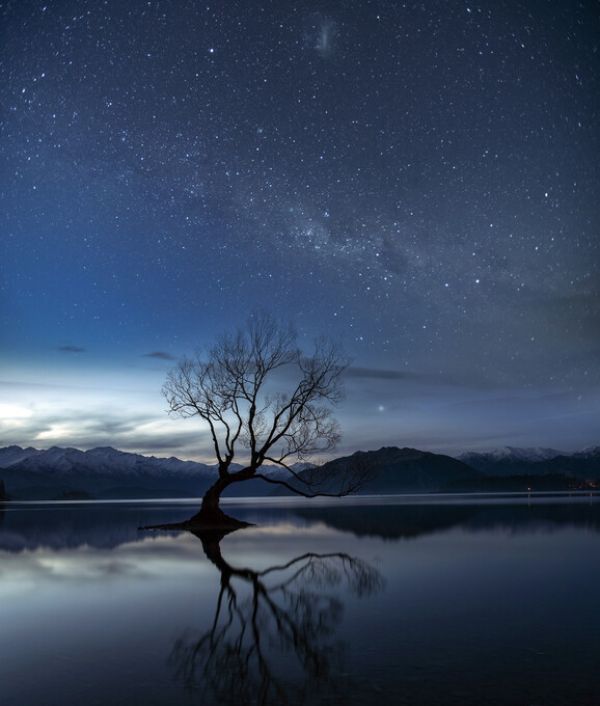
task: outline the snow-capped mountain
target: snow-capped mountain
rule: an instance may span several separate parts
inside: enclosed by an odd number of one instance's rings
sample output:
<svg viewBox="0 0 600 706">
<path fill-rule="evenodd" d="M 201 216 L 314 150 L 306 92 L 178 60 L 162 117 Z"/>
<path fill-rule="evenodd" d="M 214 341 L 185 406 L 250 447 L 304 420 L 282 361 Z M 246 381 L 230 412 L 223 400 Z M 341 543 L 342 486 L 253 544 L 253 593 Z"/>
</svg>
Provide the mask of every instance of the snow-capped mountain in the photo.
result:
<svg viewBox="0 0 600 706">
<path fill-rule="evenodd" d="M 39 450 L 32 448 L 22 449 L 16 445 L 0 449 L 0 468 L 10 468 L 18 465 L 22 471 L 50 473 L 57 475 L 75 473 L 80 474 L 137 475 L 194 474 L 211 472 L 213 467 L 200 463 L 189 461 L 183 461 L 174 457 L 164 458 L 149 457 L 138 454 L 123 452 L 110 447 L 99 447 L 84 451 L 73 448 L 52 447 L 46 450 Z"/>
<path fill-rule="evenodd" d="M 163 458 L 123 452 L 110 447 L 100 447 L 84 451 L 73 448 L 52 447 L 46 450 L 11 446 L 0 449 L 0 478 L 4 483 L 7 495 L 14 499 L 99 498 L 105 499 L 132 498 L 200 497 L 217 476 L 215 466 L 189 461 L 183 461 L 175 457 Z M 600 447 L 593 447 L 574 454 L 562 454 L 554 449 L 505 447 L 493 451 L 464 453 L 459 460 L 437 455 L 446 465 L 454 463 L 470 472 L 473 487 L 487 487 L 483 481 L 476 478 L 478 473 L 504 482 L 510 476 L 552 476 L 566 478 L 597 482 L 600 478 Z M 274 486 L 257 478 L 229 486 L 224 496 L 263 496 L 273 494 Z M 379 449 L 378 455 L 393 454 L 410 454 L 417 476 L 430 476 L 429 461 L 433 455 L 416 449 Z M 288 472 L 280 467 L 265 465 L 261 472 L 275 478 L 290 480 Z M 292 468 L 298 473 L 305 471 L 308 464 L 295 464 Z M 400 493 L 400 487 L 393 483 L 387 486 Z M 343 463 L 345 459 L 337 459 L 326 466 Z M 404 484 L 402 492 L 412 486 Z"/>
<path fill-rule="evenodd" d="M 592 447 L 588 447 L 584 449 L 580 452 L 573 454 L 574 457 L 584 459 L 600 459 L 600 446 L 594 446 Z"/>
<path fill-rule="evenodd" d="M 31 447 L 23 448 L 12 444 L 11 446 L 0 448 L 0 468 L 8 467 L 25 459 L 37 454 L 43 453 L 43 452 Z"/>
<path fill-rule="evenodd" d="M 568 453 L 549 448 L 528 448 L 504 447 L 489 451 L 464 453 L 458 458 L 474 468 L 489 476 L 495 476 L 502 477 L 520 475 L 540 476 L 550 474 L 562 474 L 585 480 L 600 478 L 600 447 L 591 447 L 580 452 Z"/>
<path fill-rule="evenodd" d="M 46 450 L 10 446 L 0 449 L 0 477 L 4 482 L 8 494 L 16 499 L 51 499 L 64 496 L 88 496 L 98 498 L 162 497 L 195 497 L 201 495 L 216 477 L 216 466 L 190 461 L 184 461 L 174 457 L 164 458 L 124 452 L 110 447 L 99 447 L 84 451 L 73 448 L 52 447 Z M 239 496 L 262 495 L 271 491 L 272 487 L 259 480 L 252 480 L 233 486 L 226 494 Z M 284 469 L 266 465 L 262 472 L 275 477 L 288 475 Z M 295 471 L 305 470 L 307 464 L 299 464 Z M 239 470 L 242 466 L 233 464 L 231 470 Z"/>
<path fill-rule="evenodd" d="M 507 446 L 480 452 L 469 452 L 462 454 L 459 458 L 465 462 L 469 463 L 469 459 L 476 460 L 482 458 L 500 461 L 520 461 L 535 462 L 548 460 L 564 454 L 562 451 L 550 448 L 538 447 L 515 447 Z"/>
<path fill-rule="evenodd" d="M 0 477 L 4 482 L 7 494 L 14 499 L 96 498 L 173 497 L 200 496 L 212 481 L 214 469 L 209 465 L 173 458 L 158 458 L 123 452 L 110 447 L 99 447 L 84 451 L 73 448 L 52 447 L 46 450 L 10 446 L 0 450 Z"/>
</svg>

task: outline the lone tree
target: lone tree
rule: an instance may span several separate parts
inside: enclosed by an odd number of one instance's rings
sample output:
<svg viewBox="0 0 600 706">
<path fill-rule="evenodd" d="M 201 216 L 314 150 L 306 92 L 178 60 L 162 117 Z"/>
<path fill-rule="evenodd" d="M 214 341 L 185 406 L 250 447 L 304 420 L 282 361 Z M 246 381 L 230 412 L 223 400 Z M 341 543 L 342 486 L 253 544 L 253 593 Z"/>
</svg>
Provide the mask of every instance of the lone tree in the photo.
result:
<svg viewBox="0 0 600 706">
<path fill-rule="evenodd" d="M 341 377 L 346 365 L 335 346 L 324 340 L 318 341 L 311 355 L 306 355 L 298 348 L 295 333 L 266 315 L 250 318 L 246 327 L 222 336 L 206 354 L 184 359 L 169 373 L 163 389 L 170 411 L 185 417 L 198 416 L 207 424 L 217 463 L 215 483 L 205 492 L 199 512 L 185 524 L 192 526 L 236 528 L 244 524 L 226 515 L 218 506 L 222 493 L 230 485 L 255 478 L 281 486 L 307 498 L 320 495 L 343 496 L 356 490 L 364 479 L 359 469 L 350 468 L 335 479 L 334 492 L 318 492 L 323 480 L 318 473 L 299 472 L 293 468 L 294 462 L 305 460 L 310 454 L 332 450 L 340 436 L 338 424 L 332 417 L 332 408 L 342 397 Z M 264 474 L 264 462 L 286 470 L 283 474 Z M 241 469 L 231 470 L 241 447 L 245 465 Z"/>
</svg>

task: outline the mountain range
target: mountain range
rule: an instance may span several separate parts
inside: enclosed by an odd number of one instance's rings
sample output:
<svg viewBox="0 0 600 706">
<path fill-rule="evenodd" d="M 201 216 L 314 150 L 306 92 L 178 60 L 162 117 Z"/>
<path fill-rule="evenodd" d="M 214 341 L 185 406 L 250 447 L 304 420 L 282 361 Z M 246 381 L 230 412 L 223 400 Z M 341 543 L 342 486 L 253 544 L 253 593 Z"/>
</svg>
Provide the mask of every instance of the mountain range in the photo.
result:
<svg viewBox="0 0 600 706">
<path fill-rule="evenodd" d="M 338 458 L 316 467 L 300 472 L 298 481 L 289 483 L 301 490 L 308 483 L 310 487 L 324 493 L 332 493 L 352 482 L 352 476 L 363 478 L 359 492 L 366 494 L 388 494 L 410 492 L 438 492 L 449 490 L 455 486 L 466 486 L 477 484 L 481 479 L 482 473 L 463 462 L 445 455 L 432 453 L 410 448 L 383 447 L 377 451 L 357 452 L 348 457 Z M 286 494 L 290 493 L 284 487 L 276 494 Z"/>
<path fill-rule="evenodd" d="M 571 454 L 547 448 L 537 448 L 533 449 L 506 447 L 488 452 L 470 452 L 462 454 L 459 459 L 488 476 L 505 477 L 519 475 L 539 476 L 560 474 L 584 480 L 600 481 L 600 447 L 593 447 Z"/>
<path fill-rule="evenodd" d="M 389 494 L 409 492 L 430 492 L 516 490 L 558 490 L 576 487 L 585 481 L 600 482 L 600 446 L 569 455 L 552 449 L 522 449 L 509 447 L 488 452 L 469 452 L 457 458 L 409 448 L 384 447 L 376 451 L 358 452 L 349 456 L 335 459 L 317 467 L 298 463 L 294 468 L 300 479 L 308 480 L 322 492 L 334 492 L 341 486 L 349 468 L 359 468 L 365 477 L 360 492 L 364 494 Z M 171 457 L 163 458 L 123 452 L 110 447 L 101 447 L 83 451 L 73 448 L 52 447 L 46 450 L 11 446 L 0 449 L 0 492 L 15 499 L 106 499 L 200 497 L 214 480 L 216 466 Z M 251 480 L 231 486 L 224 495 L 245 497 L 290 494 L 286 489 L 258 480 Z M 287 472 L 275 466 L 265 466 L 262 472 L 274 478 L 289 478 Z"/>
<path fill-rule="evenodd" d="M 33 500 L 63 499 L 68 500 L 96 498 L 108 499 L 199 497 L 214 481 L 217 466 L 191 461 L 184 461 L 175 457 L 161 458 L 119 451 L 111 447 L 99 447 L 84 451 L 73 448 L 52 447 L 46 450 L 13 446 L 0 448 L 0 477 L 7 495 L 14 499 Z M 265 495 L 265 482 L 258 480 L 251 480 L 231 487 L 225 495 L 232 496 L 248 496 Z M 288 473 L 276 466 L 265 466 L 264 472 L 273 478 Z M 297 464 L 293 467 L 298 471 L 304 470 L 308 464 Z M 238 470 L 243 466 L 232 464 L 232 470 Z"/>
</svg>

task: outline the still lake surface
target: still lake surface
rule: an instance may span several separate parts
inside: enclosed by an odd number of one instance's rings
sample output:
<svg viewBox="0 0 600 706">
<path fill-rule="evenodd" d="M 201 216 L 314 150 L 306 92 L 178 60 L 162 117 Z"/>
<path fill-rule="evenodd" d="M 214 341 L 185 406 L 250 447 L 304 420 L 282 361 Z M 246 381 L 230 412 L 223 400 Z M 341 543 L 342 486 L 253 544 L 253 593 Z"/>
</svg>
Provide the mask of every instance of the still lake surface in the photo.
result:
<svg viewBox="0 0 600 706">
<path fill-rule="evenodd" d="M 188 501 L 97 503 L 13 503 L 0 505 L 0 703 L 5 706 L 248 704 L 510 704 L 569 705 L 600 704 L 600 496 L 427 496 L 343 499 L 330 502 L 290 500 L 228 502 L 228 512 L 257 526 L 223 537 L 197 537 L 188 533 L 138 531 L 138 526 L 186 519 L 196 506 Z"/>
</svg>

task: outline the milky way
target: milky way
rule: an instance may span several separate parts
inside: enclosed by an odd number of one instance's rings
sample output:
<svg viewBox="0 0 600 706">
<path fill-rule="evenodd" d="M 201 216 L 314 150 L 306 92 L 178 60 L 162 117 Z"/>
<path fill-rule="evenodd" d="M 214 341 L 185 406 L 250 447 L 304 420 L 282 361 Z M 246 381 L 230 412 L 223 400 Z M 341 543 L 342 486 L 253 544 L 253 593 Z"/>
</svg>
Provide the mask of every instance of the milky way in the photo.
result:
<svg viewBox="0 0 600 706">
<path fill-rule="evenodd" d="M 400 398 L 414 400 L 387 423 L 397 436 L 424 404 L 417 442 L 470 444 L 471 437 L 444 425 L 436 401 L 464 403 L 485 393 L 517 400 L 511 409 L 491 404 L 476 418 L 482 444 L 497 435 L 513 442 L 521 419 L 540 421 L 524 442 L 547 443 L 560 427 L 566 445 L 590 443 L 600 392 L 599 83 L 598 19 L 596 2 L 298 2 L 19 2 L 0 2 L 1 316 L 3 361 L 19 374 L 61 365 L 103 368 L 162 365 L 256 309 L 266 309 L 294 322 L 303 338 L 324 332 L 341 339 L 358 368 L 392 371 L 394 384 L 366 375 L 345 411 L 349 426 L 364 404 L 386 417 Z M 538 401 L 523 407 L 522 393 Z"/>
</svg>

